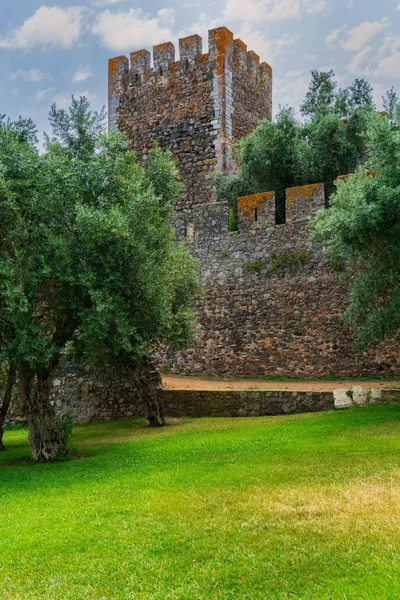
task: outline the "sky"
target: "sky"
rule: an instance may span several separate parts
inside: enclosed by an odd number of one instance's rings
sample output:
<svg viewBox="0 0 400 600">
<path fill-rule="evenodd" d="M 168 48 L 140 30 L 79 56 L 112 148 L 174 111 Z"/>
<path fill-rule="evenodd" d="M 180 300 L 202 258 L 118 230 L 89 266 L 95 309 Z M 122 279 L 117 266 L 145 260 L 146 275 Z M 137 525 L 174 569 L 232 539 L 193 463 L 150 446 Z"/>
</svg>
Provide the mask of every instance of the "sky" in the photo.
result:
<svg viewBox="0 0 400 600">
<path fill-rule="evenodd" d="M 178 38 L 197 33 L 203 37 L 203 52 L 207 52 L 207 30 L 224 25 L 272 66 L 274 75 L 273 112 L 281 105 L 289 105 L 297 109 L 307 91 L 311 69 L 326 70 L 333 69 L 340 87 L 348 85 L 356 78 L 365 77 L 373 85 L 376 104 L 381 109 L 381 97 L 391 85 L 400 93 L 400 1 L 394 0 L 220 0 L 208 3 L 200 0 L 138 0 L 0 0 L 0 113 L 15 118 L 20 114 L 33 118 L 41 131 L 48 130 L 47 115 L 53 101 L 58 107 L 67 108 L 72 94 L 86 96 L 97 110 L 107 103 L 107 58 L 144 48 L 150 49 L 155 44 L 172 41 L 178 46 Z"/>
</svg>

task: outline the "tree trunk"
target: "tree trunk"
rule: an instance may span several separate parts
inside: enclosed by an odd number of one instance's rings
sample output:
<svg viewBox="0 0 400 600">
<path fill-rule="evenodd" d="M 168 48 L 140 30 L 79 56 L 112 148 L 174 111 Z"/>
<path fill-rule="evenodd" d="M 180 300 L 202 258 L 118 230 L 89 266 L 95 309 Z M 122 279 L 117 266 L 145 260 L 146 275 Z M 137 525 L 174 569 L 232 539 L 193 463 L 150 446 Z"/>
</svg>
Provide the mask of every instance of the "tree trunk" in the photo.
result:
<svg viewBox="0 0 400 600">
<path fill-rule="evenodd" d="M 147 358 L 137 362 L 134 367 L 130 368 L 130 372 L 133 379 L 136 391 L 139 397 L 147 405 L 147 418 L 151 427 L 161 427 L 165 425 L 165 420 L 163 412 L 163 406 L 161 394 L 159 392 L 161 388 L 161 376 L 156 366 Z"/>
<path fill-rule="evenodd" d="M 4 423 L 10 404 L 12 396 L 12 390 L 16 380 L 16 369 L 14 365 L 10 365 L 8 375 L 7 382 L 2 404 L 0 408 L 0 451 L 6 450 L 3 443 Z"/>
<path fill-rule="evenodd" d="M 29 431 L 29 442 L 33 460 L 37 462 L 53 462 L 68 454 L 68 447 L 61 421 L 56 415 L 53 407 L 50 403 L 51 372 L 46 369 L 38 369 L 36 387 L 34 383 L 34 377 L 27 366 L 23 365 L 18 370 L 20 399 L 22 411 L 28 423 Z"/>
</svg>

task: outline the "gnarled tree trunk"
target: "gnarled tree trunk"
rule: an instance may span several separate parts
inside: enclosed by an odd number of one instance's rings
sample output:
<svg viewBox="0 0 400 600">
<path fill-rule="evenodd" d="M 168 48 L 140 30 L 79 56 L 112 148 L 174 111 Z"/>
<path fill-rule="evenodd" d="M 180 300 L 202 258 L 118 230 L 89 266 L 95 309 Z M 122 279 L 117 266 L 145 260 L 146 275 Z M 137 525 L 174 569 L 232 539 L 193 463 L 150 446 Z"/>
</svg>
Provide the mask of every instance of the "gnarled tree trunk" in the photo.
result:
<svg viewBox="0 0 400 600">
<path fill-rule="evenodd" d="M 37 462 L 52 462 L 67 455 L 68 449 L 67 441 L 62 430 L 62 424 L 50 402 L 51 371 L 46 369 L 39 369 L 37 373 L 36 382 L 28 366 L 24 365 L 18 368 L 19 393 L 22 412 L 28 423 L 29 431 L 29 442 L 33 460 Z"/>
<path fill-rule="evenodd" d="M 161 386 L 161 376 L 155 364 L 149 359 L 142 359 L 129 369 L 137 393 L 139 397 L 147 406 L 147 418 L 152 427 L 161 427 L 165 425 L 165 420 L 163 410 L 163 404 L 160 392 Z"/>
<path fill-rule="evenodd" d="M 0 451 L 6 450 L 3 443 L 4 423 L 10 404 L 12 396 L 12 390 L 16 380 L 16 367 L 10 364 L 9 368 L 6 387 L 3 398 L 2 404 L 0 408 Z"/>
</svg>

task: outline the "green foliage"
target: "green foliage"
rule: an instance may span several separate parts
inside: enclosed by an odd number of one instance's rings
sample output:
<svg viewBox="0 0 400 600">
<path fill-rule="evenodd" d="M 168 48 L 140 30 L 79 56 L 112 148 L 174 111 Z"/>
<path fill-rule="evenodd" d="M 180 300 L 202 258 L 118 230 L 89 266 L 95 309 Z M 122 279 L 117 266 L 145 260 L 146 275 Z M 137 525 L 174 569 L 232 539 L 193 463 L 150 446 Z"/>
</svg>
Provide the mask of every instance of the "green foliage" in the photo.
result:
<svg viewBox="0 0 400 600">
<path fill-rule="evenodd" d="M 295 272 L 300 267 L 309 263 L 312 257 L 312 251 L 305 246 L 298 249 L 284 249 L 278 253 L 273 253 L 271 256 L 269 271 L 270 274 L 284 270 L 288 270 L 291 272 Z"/>
<path fill-rule="evenodd" d="M 164 341 L 180 347 L 190 340 L 194 330 L 194 316 L 188 305 L 198 288 L 196 263 L 184 245 L 177 243 L 171 222 L 174 201 L 182 191 L 171 155 L 156 148 L 152 150 L 144 167 L 139 166 L 125 136 L 104 133 L 104 113 L 91 112 L 87 99 L 73 99 L 68 112 L 53 106 L 50 114 L 53 136 L 47 136 L 44 154 L 39 154 L 31 139 L 22 138 L 13 124 L 5 124 L 0 130 L 0 210 L 3 217 L 0 229 L 0 359 L 10 359 L 17 364 L 28 364 L 33 373 L 42 368 L 51 370 L 66 347 L 77 356 L 95 364 L 113 363 L 119 366 L 130 364 L 149 353 L 152 346 Z"/>
<path fill-rule="evenodd" d="M 346 272 L 352 283 L 350 301 L 345 317 L 354 331 L 359 342 L 363 344 L 384 338 L 399 331 L 400 323 L 400 133 L 387 117 L 372 113 L 368 118 L 367 143 L 370 158 L 365 168 L 376 173 L 374 177 L 367 176 L 364 167 L 345 181 L 338 182 L 336 193 L 332 196 L 330 209 L 319 214 L 314 223 L 314 237 L 323 243 L 329 257 L 344 263 Z"/>
<path fill-rule="evenodd" d="M 265 268 L 265 261 L 261 260 L 255 260 L 247 262 L 244 266 L 245 273 L 246 272 L 252 274 L 259 274 L 262 269 Z"/>
<path fill-rule="evenodd" d="M 229 212 L 228 229 L 229 232 L 233 232 L 238 231 L 238 218 L 237 211 L 235 211 L 231 208 Z"/>
<path fill-rule="evenodd" d="M 311 117 L 322 112 L 329 112 L 333 109 L 336 95 L 335 90 L 337 84 L 334 80 L 334 73 L 331 69 L 329 72 L 315 70 L 311 70 L 311 74 L 312 78 L 304 101 L 300 107 L 301 114 L 304 116 Z"/>
<path fill-rule="evenodd" d="M 251 134 L 238 142 L 238 157 L 240 165 L 240 171 L 232 177 L 220 175 L 216 178 L 216 191 L 218 201 L 229 201 L 233 214 L 237 213 L 236 199 L 239 196 L 267 191 L 275 190 L 278 207 L 278 222 L 284 222 L 284 192 L 285 188 L 294 186 L 301 182 L 302 157 L 304 150 L 304 144 L 300 137 L 300 128 L 294 116 L 293 110 L 284 108 L 280 111 L 275 122 L 263 120 Z"/>
<path fill-rule="evenodd" d="M 384 110 L 388 113 L 388 117 L 390 122 L 393 127 L 398 127 L 400 118 L 400 98 L 392 86 L 382 98 Z"/>
<path fill-rule="evenodd" d="M 73 435 L 74 423 L 72 417 L 72 413 L 69 409 L 61 418 L 60 435 L 62 440 L 70 447 L 70 442 Z"/>
<path fill-rule="evenodd" d="M 7 363 L 0 363 L 0 398 L 1 396 L 1 390 L 6 386 L 8 377 L 8 373 L 9 371 Z"/>
<path fill-rule="evenodd" d="M 337 83 L 334 79 L 335 75 L 333 71 L 325 71 L 311 70 L 311 81 L 305 99 L 300 108 L 301 114 L 311 120 L 330 113 L 336 114 L 340 117 L 347 117 L 355 110 L 360 109 L 370 111 L 374 106 L 372 94 L 373 92 L 371 85 L 364 79 L 356 79 L 351 85 L 346 88 L 337 90 Z"/>
<path fill-rule="evenodd" d="M 257 128 L 245 138 L 239 141 L 236 147 L 236 154 L 240 169 L 234 176 L 215 175 L 214 182 L 218 201 L 229 201 L 231 214 L 237 214 L 237 200 L 239 196 L 269 191 L 276 191 L 276 223 L 285 223 L 285 188 L 314 183 L 324 182 L 327 199 L 334 190 L 334 183 L 337 177 L 354 171 L 365 156 L 366 148 L 365 143 L 367 116 L 373 109 L 371 86 L 365 80 L 357 80 L 346 89 L 337 91 L 333 72 L 323 72 L 313 71 L 311 84 L 302 108 L 302 114 L 308 117 L 307 122 L 299 122 L 295 117 L 293 109 L 285 107 L 280 110 L 274 121 L 265 120 L 260 122 Z"/>
</svg>

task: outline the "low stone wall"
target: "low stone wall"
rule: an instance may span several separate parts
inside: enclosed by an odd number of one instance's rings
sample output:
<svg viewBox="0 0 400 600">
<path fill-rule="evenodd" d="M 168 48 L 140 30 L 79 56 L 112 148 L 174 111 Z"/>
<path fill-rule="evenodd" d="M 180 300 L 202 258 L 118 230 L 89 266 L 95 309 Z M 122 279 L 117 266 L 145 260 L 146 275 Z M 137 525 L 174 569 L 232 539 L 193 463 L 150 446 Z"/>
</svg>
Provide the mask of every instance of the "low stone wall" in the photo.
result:
<svg viewBox="0 0 400 600">
<path fill-rule="evenodd" d="M 388 402 L 397 401 L 400 397 L 400 390 L 396 389 L 381 390 L 377 389 L 368 390 L 356 385 L 351 391 L 341 388 L 333 391 L 253 390 L 161 390 L 166 417 L 237 417 L 294 414 L 349 408 L 383 401 Z M 110 372 L 106 374 L 97 373 L 79 367 L 69 366 L 62 370 L 53 383 L 52 400 L 58 414 L 70 413 L 75 424 L 106 421 L 146 416 L 146 406 L 138 400 L 134 389 L 123 375 Z M 12 406 L 5 425 L 11 425 L 24 421 Z"/>
<path fill-rule="evenodd" d="M 162 394 L 166 417 L 235 417 L 291 414 L 329 410 L 334 409 L 334 397 L 332 392 L 249 390 L 245 391 L 223 390 L 198 391 L 194 390 L 162 390 Z M 76 367 L 68 367 L 54 380 L 53 401 L 58 415 L 70 412 L 75 424 L 106 421 L 136 417 L 146 417 L 146 407 L 138 401 L 133 388 L 121 377 L 114 374 L 102 375 L 84 371 Z M 23 420 L 16 410 L 12 408 L 6 421 L 6 425 L 15 424 Z"/>
<path fill-rule="evenodd" d="M 250 390 L 244 391 L 222 390 L 218 391 L 174 390 L 164 390 L 163 393 L 166 415 L 172 417 L 235 417 L 292 414 L 330 410 L 334 408 L 334 401 L 333 392 L 301 391 L 274 391 L 270 390 L 256 391 Z"/>
<path fill-rule="evenodd" d="M 54 405 L 58 414 L 63 414 L 70 412 L 73 420 L 76 424 L 107 421 L 126 418 L 146 416 L 146 408 L 138 399 L 134 388 L 128 377 L 123 374 L 111 371 L 103 372 L 93 370 L 83 366 L 68 365 L 61 369 L 54 380 L 51 394 Z M 18 403 L 14 400 L 6 420 L 6 425 L 16 424 L 23 421 L 16 407 Z M 18 395 L 16 388 L 14 396 Z"/>
</svg>

